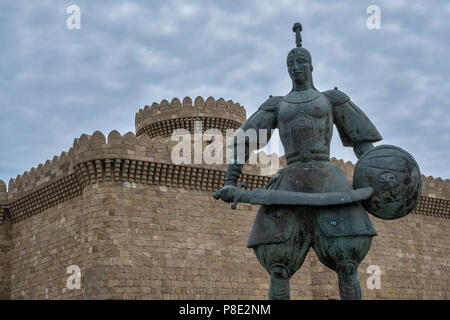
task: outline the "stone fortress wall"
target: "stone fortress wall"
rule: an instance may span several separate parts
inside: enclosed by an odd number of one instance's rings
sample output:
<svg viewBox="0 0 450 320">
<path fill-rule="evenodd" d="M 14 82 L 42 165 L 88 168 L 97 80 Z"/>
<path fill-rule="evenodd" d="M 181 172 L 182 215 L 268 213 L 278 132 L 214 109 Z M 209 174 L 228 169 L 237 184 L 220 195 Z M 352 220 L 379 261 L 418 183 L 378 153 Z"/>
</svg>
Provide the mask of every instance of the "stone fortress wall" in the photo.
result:
<svg viewBox="0 0 450 320">
<path fill-rule="evenodd" d="M 123 135 L 114 130 L 106 136 L 98 132 L 75 139 L 71 149 L 9 181 L 8 188 L 0 181 L 0 299 L 266 299 L 270 279 L 251 250 L 244 247 L 258 206 L 238 204 L 237 210 L 231 210 L 230 205 L 213 199 L 211 193 L 222 186 L 227 165 L 174 165 L 170 157 L 173 144 L 169 137 L 175 129 L 185 128 L 193 133 L 195 121 L 201 121 L 203 130 L 215 128 L 225 133 L 226 129 L 236 129 L 246 120 L 245 108 L 229 100 L 197 97 L 194 102 L 187 96 L 182 102 L 177 98 L 142 108 L 136 115 L 136 135 L 131 132 Z M 423 188 L 422 197 L 415 211 L 402 220 L 386 221 L 370 216 L 379 234 L 374 240 L 371 250 L 359 268 L 359 273 L 364 299 L 450 299 L 450 282 L 448 277 L 450 265 L 449 235 L 450 227 L 450 180 L 422 176 Z M 291 295 L 293 299 L 338 299 L 337 279 L 334 273 L 321 264 L 311 249 L 304 264 L 291 281 Z M 248 188 L 262 188 L 271 178 L 255 165 L 245 165 L 242 179 Z M 66 270 L 75 265 L 81 272 L 80 289 L 66 284 L 73 274 Z M 333 162 L 340 166 L 351 182 L 354 167 L 352 163 L 332 158 Z M 379 285 L 372 286 L 373 271 L 381 273 Z"/>
</svg>

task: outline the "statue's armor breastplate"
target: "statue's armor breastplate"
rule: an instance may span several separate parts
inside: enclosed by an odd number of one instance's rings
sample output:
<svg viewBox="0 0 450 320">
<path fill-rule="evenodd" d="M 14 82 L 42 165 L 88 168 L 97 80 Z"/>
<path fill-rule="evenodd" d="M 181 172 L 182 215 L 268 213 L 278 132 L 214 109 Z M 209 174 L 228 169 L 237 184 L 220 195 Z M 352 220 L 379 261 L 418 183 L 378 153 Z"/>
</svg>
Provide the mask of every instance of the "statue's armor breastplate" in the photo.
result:
<svg viewBox="0 0 450 320">
<path fill-rule="evenodd" d="M 279 105 L 278 114 L 278 125 L 280 136 L 288 162 L 300 161 L 305 162 L 313 160 L 325 160 L 329 159 L 330 145 L 333 129 L 333 116 L 332 107 L 328 99 L 320 92 L 311 89 L 303 91 L 294 91 L 283 98 Z"/>
</svg>

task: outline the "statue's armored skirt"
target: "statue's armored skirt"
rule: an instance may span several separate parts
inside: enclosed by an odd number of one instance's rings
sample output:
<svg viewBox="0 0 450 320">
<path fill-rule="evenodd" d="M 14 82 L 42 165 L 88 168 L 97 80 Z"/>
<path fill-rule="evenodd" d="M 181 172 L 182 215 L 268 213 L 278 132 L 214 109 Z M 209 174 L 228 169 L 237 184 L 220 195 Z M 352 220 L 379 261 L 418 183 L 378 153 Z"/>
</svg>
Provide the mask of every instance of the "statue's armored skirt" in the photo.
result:
<svg viewBox="0 0 450 320">
<path fill-rule="evenodd" d="M 286 242 L 297 228 L 295 224 L 302 224 L 307 228 L 306 233 L 331 238 L 362 236 L 373 236 L 377 235 L 376 231 L 365 210 L 360 203 L 356 202 L 348 204 L 322 207 L 290 206 L 261 206 L 258 211 L 248 240 L 247 247 L 252 248 L 264 244 L 273 244 Z M 347 191 L 352 189 L 343 171 L 337 166 L 327 161 L 313 161 L 307 162 L 295 162 L 280 170 L 269 183 L 266 188 L 274 190 L 281 190 L 297 192 L 310 192 L 319 193 L 326 192 Z"/>
</svg>

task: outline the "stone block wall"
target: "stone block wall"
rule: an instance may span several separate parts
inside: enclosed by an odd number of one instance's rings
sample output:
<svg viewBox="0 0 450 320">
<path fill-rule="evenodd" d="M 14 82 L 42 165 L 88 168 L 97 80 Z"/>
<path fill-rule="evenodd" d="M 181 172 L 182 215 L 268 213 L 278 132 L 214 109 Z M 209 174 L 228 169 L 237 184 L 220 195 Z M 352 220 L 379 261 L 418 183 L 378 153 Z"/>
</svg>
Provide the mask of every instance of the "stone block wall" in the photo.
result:
<svg viewBox="0 0 450 320">
<path fill-rule="evenodd" d="M 85 255 L 90 228 L 90 221 L 82 196 L 78 196 L 41 212 L 26 219 L 13 223 L 12 228 L 11 259 L 11 299 L 79 299 L 83 298 L 80 290 L 67 290 L 66 283 L 70 275 L 66 273 L 69 266 L 77 264 L 85 273 L 91 263 L 96 261 L 90 261 Z"/>
<path fill-rule="evenodd" d="M 230 210 L 230 205 L 212 199 L 210 192 L 173 187 L 126 182 L 103 182 L 86 186 L 82 195 L 13 225 L 12 232 L 12 299 L 215 299 L 267 299 L 269 276 L 256 259 L 252 250 L 245 247 L 257 206 L 239 204 L 237 210 Z M 371 217 L 379 233 L 374 239 L 371 250 L 359 268 L 359 274 L 364 299 L 449 299 L 449 282 L 448 276 L 449 256 L 448 232 L 450 228 L 449 219 L 431 217 L 413 213 L 401 220 L 386 221 Z M 291 280 L 292 299 L 338 299 L 337 276 L 320 263 L 311 249 L 303 266 Z M 78 265 L 81 271 L 81 289 L 68 289 L 66 283 L 69 276 L 66 269 L 71 265 Z M 370 275 L 366 269 L 371 265 L 377 265 L 381 272 L 381 289 L 370 289 L 366 286 Z"/>
</svg>

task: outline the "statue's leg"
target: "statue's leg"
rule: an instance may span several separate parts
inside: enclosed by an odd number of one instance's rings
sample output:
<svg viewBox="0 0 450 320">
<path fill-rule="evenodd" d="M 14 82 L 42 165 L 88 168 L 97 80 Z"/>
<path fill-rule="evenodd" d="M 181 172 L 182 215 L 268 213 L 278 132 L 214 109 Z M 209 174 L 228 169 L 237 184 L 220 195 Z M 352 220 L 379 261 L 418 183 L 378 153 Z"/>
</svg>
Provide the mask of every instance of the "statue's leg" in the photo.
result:
<svg viewBox="0 0 450 320">
<path fill-rule="evenodd" d="M 343 261 L 338 261 L 336 271 L 338 278 L 339 292 L 341 300 L 361 300 L 361 288 L 359 282 L 357 270 L 358 264 L 351 260 Z"/>
<path fill-rule="evenodd" d="M 294 226 L 294 230 L 290 238 L 286 241 L 282 243 L 272 244 L 263 244 L 253 248 L 256 255 L 260 263 L 267 271 L 270 275 L 270 286 L 268 296 L 269 300 L 290 300 L 290 292 L 289 283 L 290 279 L 301 266 L 310 247 L 312 240 L 312 236 L 310 232 L 305 232 L 302 227 Z"/>
<path fill-rule="evenodd" d="M 322 234 L 314 237 L 314 243 L 313 247 L 320 261 L 328 267 L 336 272 L 338 278 L 339 292 L 341 300 L 361 300 L 361 289 L 358 277 L 358 266 L 368 252 L 370 248 L 372 240 L 372 236 L 359 236 L 334 238 L 326 237 Z"/>
</svg>

